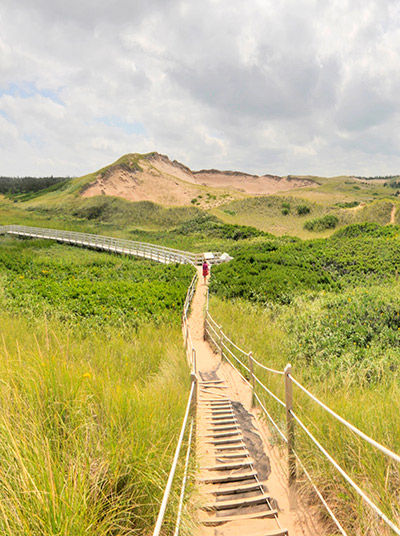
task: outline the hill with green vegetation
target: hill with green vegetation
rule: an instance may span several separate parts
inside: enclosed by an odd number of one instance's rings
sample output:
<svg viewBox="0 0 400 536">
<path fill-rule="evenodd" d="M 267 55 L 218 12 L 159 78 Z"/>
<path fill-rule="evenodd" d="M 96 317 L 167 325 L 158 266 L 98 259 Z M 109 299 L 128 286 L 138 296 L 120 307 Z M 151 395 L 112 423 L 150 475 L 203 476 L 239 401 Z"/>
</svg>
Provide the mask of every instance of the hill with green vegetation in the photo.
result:
<svg viewBox="0 0 400 536">
<path fill-rule="evenodd" d="M 226 224 L 250 226 L 277 235 L 289 235 L 304 238 L 329 236 L 337 229 L 352 223 L 374 222 L 380 224 L 397 223 L 398 217 L 399 177 L 335 177 L 331 178 L 295 176 L 281 177 L 267 175 L 259 176 L 238 172 L 211 170 L 193 171 L 182 164 L 156 152 L 144 154 L 135 153 L 124 155 L 113 163 L 85 176 L 73 178 L 37 178 L 27 177 L 22 179 L 0 178 L 0 210 L 10 216 L 14 213 L 26 213 L 26 220 L 58 220 L 67 226 L 70 222 L 82 227 L 100 224 L 112 232 L 120 230 L 163 230 L 210 214 Z"/>
</svg>

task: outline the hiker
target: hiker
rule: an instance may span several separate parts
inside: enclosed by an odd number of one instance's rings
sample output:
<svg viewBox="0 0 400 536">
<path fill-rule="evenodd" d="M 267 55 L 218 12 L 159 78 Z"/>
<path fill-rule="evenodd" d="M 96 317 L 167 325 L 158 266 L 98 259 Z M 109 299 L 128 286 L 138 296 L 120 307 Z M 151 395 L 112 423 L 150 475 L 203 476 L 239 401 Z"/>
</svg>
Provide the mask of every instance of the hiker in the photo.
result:
<svg viewBox="0 0 400 536">
<path fill-rule="evenodd" d="M 204 279 L 204 284 L 208 283 L 207 282 L 207 277 L 209 274 L 209 266 L 205 258 L 203 261 L 202 267 L 202 271 Z"/>
</svg>

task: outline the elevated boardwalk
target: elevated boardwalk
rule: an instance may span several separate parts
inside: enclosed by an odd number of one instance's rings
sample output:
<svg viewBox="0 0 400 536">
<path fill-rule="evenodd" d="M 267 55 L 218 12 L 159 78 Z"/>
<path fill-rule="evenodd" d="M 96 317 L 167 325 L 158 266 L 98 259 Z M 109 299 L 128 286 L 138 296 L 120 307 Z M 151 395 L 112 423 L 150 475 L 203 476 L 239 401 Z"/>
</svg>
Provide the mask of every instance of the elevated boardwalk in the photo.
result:
<svg viewBox="0 0 400 536">
<path fill-rule="evenodd" d="M 14 225 L 0 226 L 0 234 L 5 234 L 30 238 L 47 239 L 78 246 L 121 254 L 140 257 L 166 264 L 174 263 L 200 265 L 205 254 L 209 263 L 216 264 L 229 260 L 231 258 L 226 254 L 221 254 L 220 252 L 196 253 L 184 251 L 153 244 L 105 236 L 72 231 L 59 230 L 43 228 Z"/>
</svg>

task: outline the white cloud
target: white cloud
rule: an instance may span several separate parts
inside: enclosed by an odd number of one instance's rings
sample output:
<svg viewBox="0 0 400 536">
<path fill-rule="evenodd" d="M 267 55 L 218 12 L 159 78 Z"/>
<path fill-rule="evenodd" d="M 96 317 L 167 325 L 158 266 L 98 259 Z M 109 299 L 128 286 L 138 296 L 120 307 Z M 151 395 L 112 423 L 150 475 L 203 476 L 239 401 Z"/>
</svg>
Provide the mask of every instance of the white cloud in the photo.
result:
<svg viewBox="0 0 400 536">
<path fill-rule="evenodd" d="M 102 166 L 126 152 L 161 151 L 193 167 L 237 168 L 251 172 L 336 174 L 341 173 L 380 174 L 400 172 L 399 106 L 400 11 L 398 2 L 390 0 L 296 0 L 272 1 L 206 0 L 199 2 L 184 0 L 90 0 L 84 1 L 4 0 L 0 7 L 0 174 L 81 174 Z"/>
</svg>

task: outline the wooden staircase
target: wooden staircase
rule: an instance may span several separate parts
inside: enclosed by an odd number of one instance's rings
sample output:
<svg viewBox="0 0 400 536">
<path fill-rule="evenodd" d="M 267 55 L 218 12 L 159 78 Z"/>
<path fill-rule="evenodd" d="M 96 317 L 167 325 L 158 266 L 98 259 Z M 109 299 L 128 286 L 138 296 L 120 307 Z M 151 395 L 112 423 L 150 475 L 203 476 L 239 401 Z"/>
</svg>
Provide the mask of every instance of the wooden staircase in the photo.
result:
<svg viewBox="0 0 400 536">
<path fill-rule="evenodd" d="M 228 387 L 220 378 L 199 380 L 197 397 L 198 407 L 197 423 L 198 429 L 198 447 L 201 465 L 198 483 L 202 501 L 199 522 L 203 527 L 221 527 L 217 534 L 231 536 L 288 536 L 288 531 L 280 526 L 276 502 L 268 493 L 267 482 L 259 478 L 256 461 L 251 456 L 238 414 L 226 391 Z"/>
</svg>

